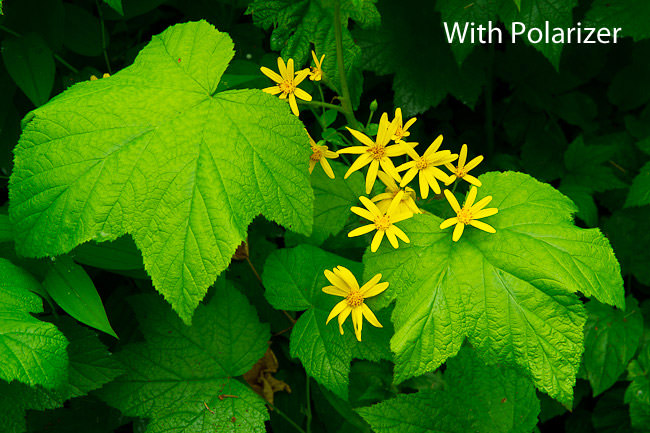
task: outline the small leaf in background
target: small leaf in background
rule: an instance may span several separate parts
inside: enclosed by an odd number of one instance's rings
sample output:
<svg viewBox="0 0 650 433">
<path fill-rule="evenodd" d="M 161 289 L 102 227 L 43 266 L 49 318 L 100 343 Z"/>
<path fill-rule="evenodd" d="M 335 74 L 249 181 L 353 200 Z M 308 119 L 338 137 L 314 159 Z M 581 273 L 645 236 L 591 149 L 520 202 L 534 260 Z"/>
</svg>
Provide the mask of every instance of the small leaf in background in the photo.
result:
<svg viewBox="0 0 650 433">
<path fill-rule="evenodd" d="M 52 299 L 66 312 L 71 316 L 85 324 L 118 338 L 111 326 L 106 315 L 102 301 L 93 282 L 84 269 L 67 256 L 62 256 L 54 260 L 43 282 L 43 286 Z"/>
<path fill-rule="evenodd" d="M 321 291 L 323 287 L 330 285 L 324 275 L 324 270 L 343 265 L 359 278 L 362 270 L 361 264 L 349 260 L 308 245 L 300 245 L 294 248 L 279 250 L 271 255 L 265 264 L 263 278 L 267 298 L 270 304 L 276 308 L 294 311 L 307 310 L 300 317 L 292 329 L 291 338 L 291 355 L 299 358 L 310 376 L 342 398 L 347 399 L 351 358 L 367 359 L 375 361 L 392 358 L 388 349 L 388 340 L 391 334 L 390 320 L 378 313 L 383 328 L 368 326 L 363 330 L 363 339 L 360 343 L 355 338 L 350 320 L 343 325 L 345 333 L 340 335 L 338 327 L 334 321 L 326 325 L 326 321 L 332 307 L 340 300 Z M 372 299 L 367 303 L 372 307 Z"/>
<path fill-rule="evenodd" d="M 25 432 L 25 411 L 30 410 L 43 410 L 63 407 L 64 402 L 70 398 L 83 396 L 109 382 L 123 373 L 119 365 L 100 341 L 95 333 L 79 325 L 71 319 L 65 318 L 56 323 L 70 343 L 67 347 L 67 358 L 70 362 L 60 370 L 66 376 L 66 380 L 53 389 L 45 389 L 41 386 L 30 387 L 18 382 L 8 383 L 0 379 L 0 432 Z"/>
<path fill-rule="evenodd" d="M 650 204 L 650 162 L 647 162 L 640 170 L 634 179 L 629 191 L 625 204 L 626 207 L 638 206 L 642 206 Z"/>
<path fill-rule="evenodd" d="M 125 271 L 143 269 L 142 255 L 138 249 L 130 236 L 123 236 L 113 241 L 101 242 L 88 242 L 81 245 L 74 249 L 70 256 L 76 261 L 81 264 L 107 270 Z"/>
<path fill-rule="evenodd" d="M 37 107 L 47 102 L 53 87 L 55 74 L 55 66 L 52 53 L 41 37 L 35 33 L 29 33 L 20 37 L 12 37 L 4 39 L 2 43 L 2 56 L 7 70 L 16 84 Z"/>
<path fill-rule="evenodd" d="M 607 0 L 594 0 L 589 11 L 587 12 L 585 21 L 583 25 L 600 27 L 621 28 L 619 36 L 631 36 L 635 41 L 650 38 L 650 29 L 647 24 L 650 20 L 650 2 L 634 0 L 619 0 L 615 1 Z"/>
<path fill-rule="evenodd" d="M 122 3 L 122 0 L 102 0 L 118 13 L 121 15 L 124 15 Z"/>
<path fill-rule="evenodd" d="M 74 52 L 86 56 L 100 56 L 103 52 L 103 47 L 100 20 L 83 8 L 69 3 L 65 3 L 65 18 L 64 41 L 65 47 Z M 103 36 L 108 39 L 108 33 Z M 105 44 L 108 45 L 108 40 Z"/>
<path fill-rule="evenodd" d="M 190 426 L 194 432 L 235 431 L 261 433 L 265 431 L 264 422 L 269 419 L 264 400 L 238 379 L 252 367 L 266 352 L 270 335 L 268 326 L 259 322 L 256 312 L 243 295 L 228 282 L 218 283 L 213 297 L 209 302 L 198 307 L 191 327 L 185 325 L 159 296 L 141 295 L 133 298 L 133 305 L 146 341 L 128 345 L 116 355 L 126 373 L 99 391 L 99 396 L 112 406 L 121 410 L 124 415 L 148 418 L 147 433 L 182 431 Z"/>
<path fill-rule="evenodd" d="M 16 380 L 31 386 L 40 385 L 50 389 L 64 384 L 67 378 L 68 356 L 66 352 L 68 342 L 63 334 L 52 324 L 38 320 L 31 314 L 43 312 L 42 298 L 33 292 L 40 290 L 40 284 L 27 272 L 4 259 L 0 259 L 0 360 L 0 379 L 10 382 Z"/>
<path fill-rule="evenodd" d="M 639 309 L 638 302 L 632 297 L 627 297 L 626 302 L 626 307 L 624 311 L 602 304 L 594 300 L 587 302 L 585 306 L 589 315 L 585 328 L 585 351 L 583 357 L 583 365 L 586 375 L 592 387 L 594 396 L 598 395 L 613 386 L 614 384 L 625 371 L 630 360 L 637 351 L 643 331 L 643 318 Z"/>
<path fill-rule="evenodd" d="M 603 230 L 610 240 L 622 269 L 624 275 L 633 274 L 643 285 L 650 285 L 650 249 L 650 230 L 648 230 L 648 221 L 650 221 L 650 205 L 641 207 L 617 209 L 604 224 Z"/>
<path fill-rule="evenodd" d="M 424 390 L 412 394 L 402 395 L 367 408 L 357 410 L 377 433 L 432 433 L 436 432 L 459 433 L 475 432 L 488 433 L 528 433 L 534 428 L 541 408 L 533 387 L 528 379 L 514 370 L 501 366 L 486 366 L 471 348 L 463 348 L 456 357 L 449 359 L 443 378 L 447 385 L 444 390 L 428 391 Z M 406 424 L 408 430 L 403 429 Z"/>
</svg>

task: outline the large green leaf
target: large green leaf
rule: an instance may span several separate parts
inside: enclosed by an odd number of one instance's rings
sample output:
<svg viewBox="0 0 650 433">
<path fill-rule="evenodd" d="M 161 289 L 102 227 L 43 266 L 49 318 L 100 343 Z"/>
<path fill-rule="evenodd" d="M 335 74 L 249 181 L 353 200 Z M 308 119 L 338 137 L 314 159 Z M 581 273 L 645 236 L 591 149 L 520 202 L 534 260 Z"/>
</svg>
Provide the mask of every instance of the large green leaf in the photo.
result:
<svg viewBox="0 0 650 433">
<path fill-rule="evenodd" d="M 300 317 L 292 330 L 290 343 L 291 355 L 299 358 L 310 376 L 342 398 L 347 399 L 350 367 L 350 363 L 353 358 L 374 360 L 389 359 L 388 340 L 391 334 L 390 322 L 387 317 L 377 316 L 385 328 L 375 328 L 366 323 L 363 330 L 362 342 L 356 341 L 350 319 L 344 324 L 344 335 L 340 335 L 335 319 L 326 326 L 326 320 L 332 308 L 341 298 L 323 293 L 321 289 L 330 284 L 324 276 L 324 269 L 332 269 L 337 266 L 344 266 L 360 279 L 362 269 L 361 264 L 307 245 L 301 245 L 294 248 L 281 250 L 273 253 L 268 259 L 264 268 L 263 279 L 269 303 L 275 308 L 295 311 L 306 310 Z M 372 309 L 373 298 L 366 301 Z"/>
<path fill-rule="evenodd" d="M 62 407 L 64 402 L 70 398 L 82 396 L 110 381 L 122 373 L 118 364 L 100 341 L 95 333 L 77 324 L 72 320 L 68 318 L 57 323 L 70 343 L 67 348 L 69 363 L 67 367 L 67 380 L 54 389 L 45 389 L 41 386 L 31 387 L 19 382 L 8 383 L 0 380 L 0 412 L 4 415 L 0 416 L 0 430 L 4 432 L 21 433 L 25 431 L 25 410 L 42 410 Z"/>
<path fill-rule="evenodd" d="M 492 362 L 519 366 L 529 373 L 538 388 L 565 403 L 570 402 L 583 347 L 583 327 L 586 317 L 582 303 L 575 293 L 579 291 L 606 303 L 624 307 L 624 298 L 620 267 L 606 238 L 596 229 L 587 230 L 576 228 L 572 223 L 573 203 L 553 188 L 521 173 L 508 172 L 483 174 L 479 198 L 489 194 L 494 197 L 490 205 L 498 208 L 500 213 L 485 220 L 497 229 L 494 235 L 469 227 L 458 242 L 451 241 L 451 230 L 439 230 L 441 219 L 432 215 L 418 215 L 402 223 L 412 242 L 395 250 L 385 246 L 374 253 L 367 251 L 364 257 L 366 277 L 381 271 L 391 284 L 385 299 L 398 298 L 393 318 L 396 330 L 391 342 L 396 362 L 396 380 L 400 381 L 433 370 L 458 351 L 466 336 L 484 358 Z"/>
<path fill-rule="evenodd" d="M 49 388 L 60 386 L 67 378 L 68 357 L 66 351 L 68 342 L 64 336 L 53 324 L 40 321 L 31 314 L 43 312 L 42 299 L 35 292 L 40 291 L 40 285 L 30 274 L 6 260 L 0 258 L 0 360 L 0 379 L 10 382 L 16 380 L 32 386 L 39 385 Z"/>
<path fill-rule="evenodd" d="M 192 327 L 187 327 L 159 298 L 144 295 L 135 298 L 133 302 L 146 342 L 128 345 L 117 356 L 126 371 L 125 375 L 108 384 L 100 392 L 100 397 L 127 415 L 151 419 L 146 432 L 174 431 L 179 432 L 218 432 L 230 431 L 263 432 L 268 415 L 263 400 L 236 378 L 249 370 L 267 349 L 270 336 L 268 325 L 261 324 L 254 309 L 242 294 L 229 283 L 219 282 L 211 301 L 197 309 Z"/>
<path fill-rule="evenodd" d="M 637 206 L 642 206 L 650 204 L 650 162 L 647 162 L 640 170 L 639 174 L 634 179 L 629 191 L 625 204 L 626 207 Z"/>
<path fill-rule="evenodd" d="M 650 328 L 647 327 L 648 323 L 646 323 L 646 332 L 644 345 L 639 352 L 637 359 L 630 362 L 628 369 L 628 378 L 632 380 L 625 393 L 625 402 L 629 404 L 629 409 L 632 426 L 643 431 L 647 431 L 650 420 Z M 646 307 L 645 311 L 648 311 Z"/>
<path fill-rule="evenodd" d="M 161 292 L 186 323 L 216 277 L 227 267 L 237 246 L 245 239 L 247 226 L 259 213 L 300 233 L 310 234 L 313 196 L 308 177 L 309 146 L 306 133 L 285 102 L 255 89 L 213 93 L 233 54 L 231 39 L 203 21 L 173 26 L 157 36 L 140 52 L 133 65 L 106 79 L 79 83 L 31 114 L 15 152 L 15 168 L 10 181 L 10 211 L 20 252 L 29 256 L 59 255 L 88 240 L 113 240 L 128 232 L 133 236 L 156 288 Z"/>
<path fill-rule="evenodd" d="M 401 395 L 368 408 L 358 409 L 359 413 L 368 421 L 377 433 L 463 433 L 470 432 L 493 433 L 529 433 L 537 422 L 540 405 L 531 382 L 512 369 L 485 365 L 471 349 L 464 349 L 454 358 L 450 359 L 443 377 L 447 386 L 443 390 L 421 391 L 413 394 Z"/>
<path fill-rule="evenodd" d="M 639 345 L 643 330 L 643 319 L 637 301 L 632 297 L 627 297 L 625 311 L 612 308 L 593 300 L 589 301 L 585 306 L 589 314 L 589 318 L 585 327 L 585 350 L 583 358 L 583 364 L 586 376 L 590 383 L 595 396 L 610 388 L 625 371 L 629 361 L 634 355 Z"/>
</svg>

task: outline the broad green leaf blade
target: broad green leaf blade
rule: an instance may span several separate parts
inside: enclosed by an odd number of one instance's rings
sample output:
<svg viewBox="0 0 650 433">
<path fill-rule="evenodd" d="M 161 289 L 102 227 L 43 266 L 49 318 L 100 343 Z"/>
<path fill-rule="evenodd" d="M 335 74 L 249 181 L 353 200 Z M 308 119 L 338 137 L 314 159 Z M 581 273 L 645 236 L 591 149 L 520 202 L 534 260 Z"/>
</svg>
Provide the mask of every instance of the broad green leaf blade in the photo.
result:
<svg viewBox="0 0 650 433">
<path fill-rule="evenodd" d="M 16 380 L 32 386 L 41 385 L 47 388 L 54 388 L 61 385 L 67 378 L 68 357 L 66 351 L 68 342 L 62 333 L 52 324 L 38 320 L 31 314 L 43 312 L 42 299 L 33 292 L 40 289 L 39 283 L 28 273 L 5 259 L 0 259 L 0 360 L 0 379 L 10 382 Z"/>
<path fill-rule="evenodd" d="M 106 270 L 129 271 L 143 269 L 142 255 L 135 245 L 132 239 L 128 236 L 124 236 L 112 241 L 98 243 L 92 242 L 85 243 L 75 248 L 71 255 L 75 261 L 84 265 L 91 266 Z"/>
<path fill-rule="evenodd" d="M 41 37 L 34 33 L 29 33 L 24 36 L 14 38 L 12 37 L 5 39 L 2 44 L 2 55 L 5 66 L 12 78 L 18 86 L 32 102 L 37 107 L 48 101 L 54 83 L 55 71 L 55 66 L 52 53 Z"/>
<path fill-rule="evenodd" d="M 618 188 L 623 188 L 627 185 L 616 177 L 609 162 L 618 149 L 615 145 L 599 145 L 585 146 L 582 136 L 580 136 L 570 144 L 564 155 L 564 159 L 567 172 L 563 177 L 563 184 L 580 186 L 594 192 L 601 192 Z"/>
<path fill-rule="evenodd" d="M 0 243 L 7 242 L 13 242 L 14 239 L 12 227 L 8 215 L 4 215 L 0 214 Z"/>
<path fill-rule="evenodd" d="M 104 387 L 98 394 L 109 404 L 119 409 L 126 415 L 152 419 L 146 432 L 175 431 L 207 432 L 222 431 L 237 431 L 237 426 L 242 426 L 242 431 L 264 432 L 264 422 L 268 417 L 263 400 L 235 378 L 249 370 L 267 349 L 270 336 L 268 325 L 259 324 L 256 312 L 241 293 L 227 283 L 218 284 L 211 302 L 198 307 L 192 327 L 187 327 L 160 299 L 149 296 L 136 297 L 133 302 L 146 342 L 128 345 L 117 357 L 127 373 Z"/>
<path fill-rule="evenodd" d="M 97 56 L 102 55 L 104 48 L 104 44 L 108 45 L 108 34 L 106 31 L 102 40 L 102 25 L 99 19 L 82 7 L 69 3 L 65 3 L 65 23 L 64 44 L 66 48 L 75 53 L 86 56 Z"/>
<path fill-rule="evenodd" d="M 637 302 L 633 297 L 627 297 L 625 311 L 621 311 L 592 300 L 585 305 L 589 316 L 585 329 L 585 351 L 583 357 L 583 364 L 586 376 L 592 387 L 594 396 L 598 395 L 611 387 L 625 371 L 629 361 L 634 355 L 639 345 L 643 330 L 643 318 Z"/>
<path fill-rule="evenodd" d="M 619 35 L 632 37 L 636 41 L 650 37 L 650 30 L 647 25 L 650 18 L 650 3 L 642 1 L 628 0 L 621 0 L 614 2 L 606 0 L 595 0 L 591 5 L 591 9 L 587 12 L 585 25 L 600 27 L 617 28 L 621 29 Z"/>
<path fill-rule="evenodd" d="M 436 433 L 440 432 L 455 433 L 477 432 L 488 433 L 526 433 L 531 431 L 537 422 L 540 406 L 531 382 L 512 369 L 485 365 L 471 349 L 464 349 L 454 358 L 450 359 L 443 377 L 447 385 L 444 390 L 432 391 L 420 391 L 413 394 L 399 395 L 398 397 L 358 411 L 370 424 L 377 433 Z"/>
<path fill-rule="evenodd" d="M 45 389 L 40 386 L 31 387 L 19 382 L 7 383 L 0 379 L 0 411 L 3 415 L 0 419 L 0 431 L 21 433 L 25 431 L 25 411 L 30 410 L 43 410 L 63 407 L 64 402 L 70 398 L 82 396 L 110 381 L 122 373 L 118 364 L 100 341 L 95 333 L 81 326 L 70 319 L 57 323 L 70 343 L 67 347 L 69 362 L 67 369 L 67 380 L 54 389 Z"/>
<path fill-rule="evenodd" d="M 66 312 L 80 322 L 118 338 L 109 322 L 101 299 L 92 281 L 84 269 L 67 256 L 63 256 L 56 259 L 50 268 L 43 282 L 43 286 L 52 299 Z"/>
<path fill-rule="evenodd" d="M 572 222 L 573 204 L 553 188 L 521 173 L 487 173 L 480 177 L 483 183 L 478 199 L 488 194 L 494 197 L 489 206 L 498 207 L 499 213 L 484 220 L 497 229 L 494 235 L 468 227 L 458 242 L 451 242 L 451 229 L 440 231 L 440 219 L 431 215 L 420 215 L 401 223 L 412 242 L 397 249 L 382 247 L 375 253 L 365 252 L 366 278 L 380 271 L 390 283 L 386 299 L 397 298 L 393 319 L 396 329 L 391 345 L 396 361 L 396 380 L 400 381 L 433 370 L 458 351 L 466 336 L 484 358 L 496 362 L 519 366 L 529 373 L 540 389 L 563 402 L 570 402 L 583 346 L 582 327 L 586 319 L 582 304 L 574 293 L 579 291 L 600 301 L 622 307 L 624 302 L 620 268 L 607 241 L 598 230 L 577 229 Z"/>
<path fill-rule="evenodd" d="M 343 326 L 344 334 L 340 335 L 336 319 L 325 325 L 331 309 L 342 299 L 322 292 L 322 288 L 330 284 L 324 276 L 324 270 L 340 266 L 348 268 L 360 281 L 361 269 L 360 264 L 308 245 L 301 245 L 291 249 L 284 249 L 273 253 L 266 262 L 263 275 L 266 297 L 274 308 L 296 311 L 307 309 L 300 317 L 292 329 L 290 345 L 292 355 L 299 358 L 310 376 L 342 398 L 347 399 L 348 391 L 350 364 L 353 358 L 367 359 L 377 361 L 381 359 L 390 359 L 387 343 L 391 334 L 390 323 L 387 317 L 378 314 L 378 319 L 385 328 L 375 328 L 365 322 L 361 342 L 357 341 L 349 318 Z M 371 298 L 366 302 L 372 308 L 375 301 Z"/>
<path fill-rule="evenodd" d="M 216 277 L 227 267 L 237 246 L 245 239 L 247 226 L 258 213 L 297 232 L 308 235 L 311 229 L 313 193 L 309 184 L 308 159 L 310 152 L 306 133 L 285 102 L 257 90 L 239 90 L 213 94 L 233 54 L 231 39 L 204 21 L 175 25 L 156 37 L 140 52 L 133 65 L 108 78 L 76 84 L 42 108 L 34 111 L 16 149 L 15 167 L 10 182 L 10 215 L 15 226 L 20 253 L 30 256 L 59 255 L 88 240 L 105 241 L 130 233 L 143 254 L 145 267 L 156 286 L 186 323 Z M 56 230 L 52 230 L 51 221 L 58 221 Z"/>
<path fill-rule="evenodd" d="M 634 179 L 629 191 L 625 204 L 626 207 L 650 205 L 650 162 L 647 162 L 640 170 L 639 174 Z"/>
<path fill-rule="evenodd" d="M 638 429 L 646 430 L 650 421 L 650 340 L 647 339 L 648 328 L 646 322 L 646 340 L 644 345 L 639 352 L 637 359 L 630 362 L 628 369 L 628 379 L 632 380 L 625 393 L 625 402 L 629 404 L 629 410 L 632 426 Z"/>
</svg>

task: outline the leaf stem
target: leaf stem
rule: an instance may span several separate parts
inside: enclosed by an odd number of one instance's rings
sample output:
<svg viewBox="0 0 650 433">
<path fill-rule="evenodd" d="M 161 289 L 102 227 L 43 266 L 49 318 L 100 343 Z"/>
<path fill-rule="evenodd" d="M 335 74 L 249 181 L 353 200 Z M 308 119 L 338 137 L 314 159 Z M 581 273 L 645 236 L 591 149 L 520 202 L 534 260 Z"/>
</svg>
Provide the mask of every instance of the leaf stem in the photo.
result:
<svg viewBox="0 0 650 433">
<path fill-rule="evenodd" d="M 340 106 L 333 104 L 317 101 L 307 101 L 297 100 L 297 101 L 300 105 L 304 105 L 314 107 L 320 107 L 332 109 L 336 110 L 345 114 L 345 110 Z"/>
<path fill-rule="evenodd" d="M 351 103 L 351 99 L 346 76 L 346 73 L 343 56 L 342 32 L 341 15 L 341 4 L 340 0 L 337 0 L 335 5 L 334 18 L 334 27 L 336 43 L 337 59 L 337 65 L 339 72 L 339 76 L 342 94 L 339 99 L 340 99 L 344 110 L 343 112 L 350 126 L 354 128 L 358 128 L 358 122 L 354 114 Z"/>
<path fill-rule="evenodd" d="M 263 399 L 268 406 L 279 415 L 283 418 L 299 432 L 302 433 L 308 433 L 303 429 L 296 423 L 287 415 L 283 412 L 280 409 L 264 399 Z"/>
<path fill-rule="evenodd" d="M 52 52 L 54 58 L 58 61 L 64 66 L 74 73 L 79 73 L 79 70 L 71 65 L 56 53 Z M 4 31 L 16 37 L 22 37 L 21 33 L 16 32 L 9 28 L 1 24 L 0 25 L 0 30 Z"/>
</svg>

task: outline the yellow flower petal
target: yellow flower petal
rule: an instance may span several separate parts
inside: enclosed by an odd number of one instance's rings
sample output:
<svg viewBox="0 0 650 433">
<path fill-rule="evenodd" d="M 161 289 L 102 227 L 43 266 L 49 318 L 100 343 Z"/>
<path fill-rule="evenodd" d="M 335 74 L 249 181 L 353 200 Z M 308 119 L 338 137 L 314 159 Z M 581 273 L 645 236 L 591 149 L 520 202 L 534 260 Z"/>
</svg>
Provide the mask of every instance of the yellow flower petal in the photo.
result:
<svg viewBox="0 0 650 433">
<path fill-rule="evenodd" d="M 324 171 L 329 178 L 334 179 L 335 177 L 334 173 L 329 163 L 325 157 L 324 157 L 319 160 Z"/>
<path fill-rule="evenodd" d="M 406 243 L 410 243 L 410 240 L 406 234 L 398 227 L 393 225 L 392 227 L 391 225 L 392 230 L 399 239 Z"/>
<path fill-rule="evenodd" d="M 310 94 L 303 90 L 299 88 L 295 88 L 294 93 L 297 98 L 307 101 L 311 101 L 312 100 L 312 96 Z"/>
<path fill-rule="evenodd" d="M 366 197 L 360 195 L 359 199 L 369 211 L 377 217 L 383 216 L 383 212 L 381 212 L 377 206 L 370 200 Z"/>
<path fill-rule="evenodd" d="M 386 290 L 389 286 L 389 282 L 382 282 L 368 289 L 364 294 L 364 298 L 369 298 L 377 295 L 381 293 Z"/>
<path fill-rule="evenodd" d="M 464 167 L 466 161 L 467 153 L 467 145 L 463 144 L 461 148 L 461 150 L 459 154 L 458 164 L 458 168 L 461 169 Z"/>
<path fill-rule="evenodd" d="M 376 285 L 378 284 L 381 279 L 382 275 L 381 273 L 378 273 L 367 282 L 360 288 L 360 293 L 365 296 L 363 298 L 370 297 L 365 294 Z"/>
<path fill-rule="evenodd" d="M 368 164 L 372 161 L 372 157 L 369 154 L 365 153 L 365 154 L 360 155 L 357 159 L 350 167 L 346 173 L 343 179 L 347 179 L 353 172 L 358 170 L 362 168 Z"/>
<path fill-rule="evenodd" d="M 371 221 L 375 221 L 373 220 L 377 217 L 376 216 L 366 209 L 359 207 L 353 206 L 355 207 L 351 207 L 351 211 L 356 214 L 362 217 Z"/>
<path fill-rule="evenodd" d="M 381 328 L 383 327 L 377 319 L 373 312 L 372 312 L 368 306 L 364 303 L 363 305 L 362 303 L 361 310 L 363 315 L 367 320 L 370 324 L 376 327 Z"/>
<path fill-rule="evenodd" d="M 347 293 L 349 293 L 350 289 L 349 285 L 339 276 L 334 273 L 328 269 L 324 270 L 324 272 L 325 276 L 331 284 L 346 292 Z"/>
<path fill-rule="evenodd" d="M 474 220 L 470 220 L 469 224 L 481 230 L 485 231 L 489 233 L 495 233 L 496 231 L 493 227 L 481 221 Z"/>
<path fill-rule="evenodd" d="M 350 270 L 342 266 L 338 266 L 332 271 L 344 280 L 352 290 L 359 290 L 359 286 L 355 276 L 351 272 Z"/>
<path fill-rule="evenodd" d="M 326 286 L 322 288 L 323 292 L 328 294 L 345 297 L 349 294 L 345 291 L 335 286 Z"/>
<path fill-rule="evenodd" d="M 464 205 L 464 207 L 469 208 L 471 208 L 473 203 L 476 198 L 478 190 L 475 186 L 472 186 L 469 191 L 466 198 Z"/>
<path fill-rule="evenodd" d="M 455 242 L 459 240 L 463 232 L 465 224 L 458 222 L 455 227 L 453 232 L 452 239 Z"/>
<path fill-rule="evenodd" d="M 290 93 L 289 96 L 289 102 L 292 112 L 295 116 L 299 116 L 299 114 L 298 107 L 296 102 L 295 95 L 292 93 Z"/>
<path fill-rule="evenodd" d="M 498 213 L 498 209 L 496 208 L 488 208 L 486 209 L 482 209 L 475 213 L 473 217 L 474 219 L 478 219 L 488 217 L 494 215 Z"/>
<path fill-rule="evenodd" d="M 352 319 L 355 332 L 355 335 L 358 341 L 362 341 L 361 338 L 363 322 L 362 309 L 360 308 L 353 308 L 352 311 Z"/>
<path fill-rule="evenodd" d="M 379 167 L 379 161 L 373 160 L 370 165 L 366 178 L 365 186 L 366 190 L 366 194 L 370 194 L 374 185 Z"/>
<path fill-rule="evenodd" d="M 371 252 L 376 252 L 379 247 L 380 244 L 385 232 L 380 230 L 378 230 L 374 236 L 371 245 Z"/>
<path fill-rule="evenodd" d="M 266 67 L 261 67 L 260 69 L 263 74 L 277 83 L 281 83 L 285 80 L 281 76 L 272 70 Z"/>
<path fill-rule="evenodd" d="M 342 325 L 345 321 L 352 311 L 351 307 L 347 306 L 339 315 L 338 318 L 338 322 L 340 334 L 343 335 L 344 333 L 342 326 Z"/>
<path fill-rule="evenodd" d="M 282 92 L 278 85 L 274 86 L 272 86 L 262 89 L 262 91 L 269 94 L 274 95 L 278 94 Z"/>
<path fill-rule="evenodd" d="M 460 212 L 461 208 L 457 200 L 453 194 L 448 190 L 444 190 L 444 194 L 450 204 L 452 208 L 455 212 Z"/>
<path fill-rule="evenodd" d="M 376 226 L 373 224 L 368 224 L 370 225 L 365 225 L 352 230 L 348 233 L 348 237 L 354 237 L 363 235 L 368 233 L 376 229 Z"/>
<path fill-rule="evenodd" d="M 335 305 L 333 309 L 331 311 L 326 321 L 326 325 L 333 318 L 342 312 L 345 308 L 349 306 L 346 299 L 344 299 Z"/>
<path fill-rule="evenodd" d="M 450 227 L 458 222 L 458 218 L 456 217 L 451 218 L 447 219 L 440 224 L 440 229 L 443 230 L 449 227 Z"/>
<path fill-rule="evenodd" d="M 359 141 L 365 145 L 371 147 L 375 146 L 375 142 L 372 141 L 368 136 L 364 134 L 359 131 L 353 129 L 346 126 L 346 129 Z"/>
</svg>

